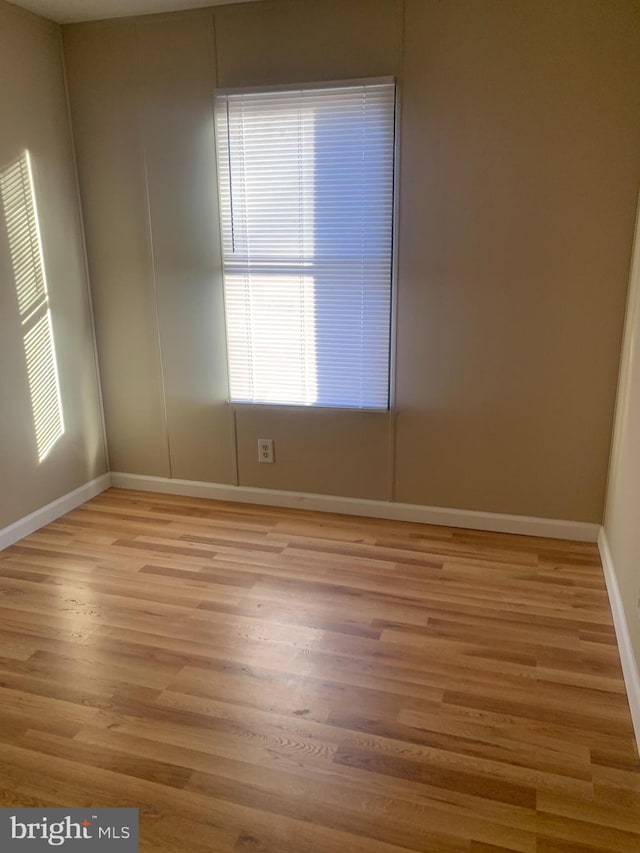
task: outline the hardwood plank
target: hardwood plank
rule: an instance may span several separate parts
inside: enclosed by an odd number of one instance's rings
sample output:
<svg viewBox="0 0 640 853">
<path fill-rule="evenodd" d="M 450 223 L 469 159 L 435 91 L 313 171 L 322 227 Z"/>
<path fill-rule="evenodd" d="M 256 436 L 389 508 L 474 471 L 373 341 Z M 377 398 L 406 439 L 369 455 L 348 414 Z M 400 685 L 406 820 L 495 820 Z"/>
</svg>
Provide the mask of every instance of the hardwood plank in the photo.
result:
<svg viewBox="0 0 640 853">
<path fill-rule="evenodd" d="M 135 806 L 141 810 L 141 850 L 162 853 L 407 853 L 579 853 L 640 850 L 640 770 L 602 571 L 595 545 L 111 489 L 0 554 L 0 805 Z"/>
</svg>

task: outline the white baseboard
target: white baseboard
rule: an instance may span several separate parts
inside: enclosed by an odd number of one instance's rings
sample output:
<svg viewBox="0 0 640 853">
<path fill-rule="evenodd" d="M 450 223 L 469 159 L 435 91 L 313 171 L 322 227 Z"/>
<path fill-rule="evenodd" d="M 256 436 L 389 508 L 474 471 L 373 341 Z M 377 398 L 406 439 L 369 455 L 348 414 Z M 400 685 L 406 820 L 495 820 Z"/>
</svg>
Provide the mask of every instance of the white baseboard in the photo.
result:
<svg viewBox="0 0 640 853">
<path fill-rule="evenodd" d="M 598 541 L 599 524 L 446 508 L 327 495 L 275 490 L 112 472 L 99 477 L 0 530 L 0 551 L 90 499 L 111 486 L 122 488 L 261 505 L 305 509 L 334 513 L 490 531 L 592 542 Z"/>
<path fill-rule="evenodd" d="M 599 525 L 581 522 L 463 510 L 354 498 L 247 487 L 120 473 L 111 473 L 112 486 L 122 488 L 220 500 L 320 511 L 473 529 L 593 542 L 597 541 Z"/>
<path fill-rule="evenodd" d="M 0 551 L 80 505 L 111 486 L 111 475 L 107 473 L 87 483 L 0 530 Z"/>
<path fill-rule="evenodd" d="M 618 647 L 637 745 L 640 754 L 640 677 L 631 642 L 628 626 L 612 557 L 604 527 L 601 527 L 598 539 L 598 544 L 615 628 Z"/>
</svg>

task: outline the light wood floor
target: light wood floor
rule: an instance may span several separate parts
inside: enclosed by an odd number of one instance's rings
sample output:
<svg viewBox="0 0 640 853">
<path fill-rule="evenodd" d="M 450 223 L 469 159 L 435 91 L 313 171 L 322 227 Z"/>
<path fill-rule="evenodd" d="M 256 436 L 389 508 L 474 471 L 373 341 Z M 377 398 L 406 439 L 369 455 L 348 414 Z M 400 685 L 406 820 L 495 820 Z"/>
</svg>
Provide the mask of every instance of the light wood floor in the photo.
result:
<svg viewBox="0 0 640 853">
<path fill-rule="evenodd" d="M 183 853 L 387 853 L 441 851 L 564 853 L 640 850 L 640 774 L 602 572 L 594 545 L 228 504 L 134 492 L 111 490 L 0 554 L 0 806 L 127 806 L 141 809 L 141 850 Z"/>
</svg>

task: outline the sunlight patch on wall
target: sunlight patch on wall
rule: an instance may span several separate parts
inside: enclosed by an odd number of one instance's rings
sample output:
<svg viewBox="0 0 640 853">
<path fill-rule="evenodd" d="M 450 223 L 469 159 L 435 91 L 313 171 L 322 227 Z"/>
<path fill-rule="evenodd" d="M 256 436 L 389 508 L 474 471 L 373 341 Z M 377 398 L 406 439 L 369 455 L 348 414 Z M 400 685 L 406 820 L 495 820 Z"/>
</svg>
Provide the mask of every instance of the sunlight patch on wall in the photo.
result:
<svg viewBox="0 0 640 853">
<path fill-rule="evenodd" d="M 19 160 L 0 173 L 0 186 L 16 288 L 25 353 L 38 457 L 41 463 L 65 431 L 50 310 L 29 152 L 25 151 Z"/>
</svg>

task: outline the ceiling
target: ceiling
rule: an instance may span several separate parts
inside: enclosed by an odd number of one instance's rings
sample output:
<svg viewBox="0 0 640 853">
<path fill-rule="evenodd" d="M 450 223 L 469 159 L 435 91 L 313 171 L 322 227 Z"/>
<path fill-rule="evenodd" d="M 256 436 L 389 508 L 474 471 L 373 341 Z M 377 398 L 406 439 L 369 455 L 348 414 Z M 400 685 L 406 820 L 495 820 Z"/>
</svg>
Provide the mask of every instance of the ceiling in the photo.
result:
<svg viewBox="0 0 640 853">
<path fill-rule="evenodd" d="M 234 2 L 251 2 L 251 0 L 10 0 L 13 4 L 60 23 L 68 23 L 109 18 L 113 18 L 197 8 L 228 4 Z"/>
</svg>

